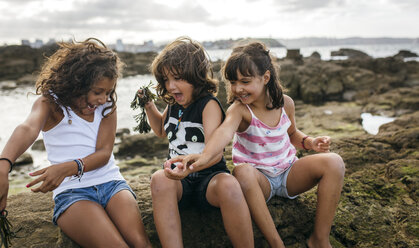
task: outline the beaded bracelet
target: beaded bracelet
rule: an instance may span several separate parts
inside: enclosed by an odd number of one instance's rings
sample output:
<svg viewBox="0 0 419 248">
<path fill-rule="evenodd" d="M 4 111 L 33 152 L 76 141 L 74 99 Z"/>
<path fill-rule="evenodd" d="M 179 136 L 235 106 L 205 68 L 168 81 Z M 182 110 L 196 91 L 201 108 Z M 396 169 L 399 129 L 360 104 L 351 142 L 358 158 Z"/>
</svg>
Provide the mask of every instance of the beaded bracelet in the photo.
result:
<svg viewBox="0 0 419 248">
<path fill-rule="evenodd" d="M 0 160 L 4 160 L 8 162 L 10 164 L 10 168 L 9 173 L 11 172 L 14 165 L 11 161 L 10 159 L 6 158 L 0 158 Z"/>
<path fill-rule="evenodd" d="M 302 143 L 302 148 L 307 151 L 310 150 L 306 148 L 304 144 L 305 140 L 306 139 L 310 136 L 305 136 L 304 138 L 303 136 Z"/>
<path fill-rule="evenodd" d="M 84 164 L 82 160 L 80 159 L 75 159 L 77 160 L 73 160 L 77 163 L 78 169 L 77 176 L 76 176 L 79 180 L 80 182 L 81 180 L 82 175 L 83 177 L 84 171 Z"/>
</svg>

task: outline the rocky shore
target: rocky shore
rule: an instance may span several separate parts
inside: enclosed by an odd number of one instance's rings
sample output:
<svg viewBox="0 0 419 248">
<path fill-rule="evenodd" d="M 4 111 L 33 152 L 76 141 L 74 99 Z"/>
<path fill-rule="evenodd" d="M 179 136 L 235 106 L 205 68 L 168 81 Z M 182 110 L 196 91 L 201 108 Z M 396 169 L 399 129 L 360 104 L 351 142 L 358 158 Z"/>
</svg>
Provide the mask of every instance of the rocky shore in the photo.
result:
<svg viewBox="0 0 419 248">
<path fill-rule="evenodd" d="M 297 127 L 311 136 L 328 135 L 333 138 L 332 151 L 341 155 L 346 165 L 346 173 L 342 194 L 331 233 L 332 247 L 415 247 L 419 245 L 418 189 L 419 181 L 419 63 L 415 61 L 405 62 L 399 56 L 377 59 L 366 56 L 355 57 L 338 61 L 323 61 L 314 56 L 309 58 L 296 57 L 281 60 L 281 80 L 288 90 L 287 94 L 295 99 Z M 120 141 L 114 148 L 122 172 L 137 195 L 137 199 L 148 234 L 154 247 L 160 247 L 153 220 L 149 182 L 150 175 L 160 167 L 166 155 L 167 141 L 151 135 L 121 134 Z M 12 239 L 13 247 L 78 247 L 51 222 L 53 205 L 51 194 L 20 193 L 9 195 L 8 207 L 10 220 L 19 237 Z M 305 241 L 312 232 L 316 205 L 316 188 L 293 200 L 273 198 L 268 205 L 279 233 L 288 247 L 305 247 Z M 195 210 L 188 210 L 181 213 L 185 247 L 232 247 L 223 228 L 220 211 L 202 212 Z M 381 126 L 377 135 L 367 134 L 362 128 L 360 115 L 364 112 L 395 117 L 395 121 Z M 127 54 L 125 58 L 127 64 L 134 63 L 138 67 L 145 61 L 151 61 L 152 53 L 141 58 Z M 256 247 L 269 247 L 256 226 L 254 226 Z M 231 169 L 231 148 L 227 147 L 225 155 Z M 221 83 L 220 96 L 225 106 L 225 88 Z M 137 73 L 146 68 L 131 68 L 131 73 Z M 221 62 L 216 62 L 214 66 L 218 72 Z M 20 178 L 11 175 L 12 183 Z M 299 151 L 299 155 L 305 155 L 304 151 Z"/>
</svg>

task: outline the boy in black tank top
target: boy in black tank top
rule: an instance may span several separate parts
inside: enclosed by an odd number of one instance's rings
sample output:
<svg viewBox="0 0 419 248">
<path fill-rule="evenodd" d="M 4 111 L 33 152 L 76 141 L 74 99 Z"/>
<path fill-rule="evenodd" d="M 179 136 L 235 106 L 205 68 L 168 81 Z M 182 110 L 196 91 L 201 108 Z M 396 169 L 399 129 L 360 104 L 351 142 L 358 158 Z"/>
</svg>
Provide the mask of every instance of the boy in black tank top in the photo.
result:
<svg viewBox="0 0 419 248">
<path fill-rule="evenodd" d="M 205 148 L 205 142 L 224 119 L 224 113 L 218 100 L 213 96 L 217 90 L 217 81 L 212 78 L 211 66 L 203 47 L 198 43 L 186 37 L 181 37 L 166 46 L 160 54 L 153 61 L 151 69 L 158 82 L 157 93 L 168 105 L 162 114 L 152 102 L 145 103 L 145 108 L 151 127 L 157 136 L 169 138 L 169 158 L 192 153 L 199 153 Z M 200 168 L 194 168 L 194 173 L 186 167 L 182 167 L 165 163 L 164 170 L 159 170 L 152 175 L 151 186 L 154 219 L 159 238 L 163 247 L 182 247 L 183 243 L 179 208 L 196 205 L 203 210 L 210 206 L 220 208 L 222 213 L 224 226 L 234 247 L 253 247 L 253 235 L 252 224 L 248 207 L 238 181 L 231 175 L 226 167 L 222 152 L 216 158 Z M 143 92 L 139 90 L 139 95 L 141 98 Z"/>
</svg>

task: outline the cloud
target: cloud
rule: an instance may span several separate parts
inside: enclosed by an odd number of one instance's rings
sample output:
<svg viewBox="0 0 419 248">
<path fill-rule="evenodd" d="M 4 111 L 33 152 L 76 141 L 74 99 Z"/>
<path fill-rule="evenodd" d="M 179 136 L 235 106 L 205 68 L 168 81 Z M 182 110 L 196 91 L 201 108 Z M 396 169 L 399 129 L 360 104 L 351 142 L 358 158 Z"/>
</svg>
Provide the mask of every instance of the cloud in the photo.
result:
<svg viewBox="0 0 419 248">
<path fill-rule="evenodd" d="M 60 1 L 55 1 L 59 6 L 52 6 L 53 2 L 50 2 L 51 6 L 45 6 L 49 1 L 23 0 L 7 2 L 7 6 L 2 9 L 0 4 L 0 11 L 4 13 L 0 20 L 2 23 L 0 30 L 1 35 L 13 33 L 14 30 L 19 30 L 23 33 L 33 30 L 51 29 L 64 31 L 73 30 L 119 30 L 123 29 L 135 31 L 148 31 L 154 29 L 160 23 L 175 21 L 181 25 L 184 23 L 211 22 L 210 18 L 211 14 L 198 4 L 193 2 L 189 3 L 187 2 L 173 7 L 147 0 L 139 0 L 135 1 L 123 0 L 116 1 L 112 0 L 82 1 L 83 0 L 67 1 L 70 6 L 59 8 Z M 25 14 L 25 12 L 30 12 L 30 14 Z M 32 5 L 32 9 L 28 10 Z"/>
<path fill-rule="evenodd" d="M 7 42 L 19 43 L 22 38 L 30 39 L 39 38 L 44 40 L 50 38 L 60 39 L 74 36 L 78 38 L 93 35 L 112 42 L 118 38 L 135 42 L 152 39 L 156 41 L 172 39 L 180 35 L 188 35 L 198 40 L 208 40 L 244 37 L 278 37 L 325 36 L 366 36 L 371 37 L 377 35 L 417 36 L 417 29 L 412 27 L 419 21 L 417 13 L 419 8 L 418 0 L 385 0 L 373 1 L 351 0 L 193 0 L 81 0 L 0 0 L 0 43 Z"/>
<path fill-rule="evenodd" d="M 274 4 L 280 9 L 286 11 L 296 12 L 301 11 L 307 11 L 324 8 L 332 5 L 341 4 L 345 1 L 343 0 L 280 0 L 278 1 L 274 1 Z"/>
</svg>

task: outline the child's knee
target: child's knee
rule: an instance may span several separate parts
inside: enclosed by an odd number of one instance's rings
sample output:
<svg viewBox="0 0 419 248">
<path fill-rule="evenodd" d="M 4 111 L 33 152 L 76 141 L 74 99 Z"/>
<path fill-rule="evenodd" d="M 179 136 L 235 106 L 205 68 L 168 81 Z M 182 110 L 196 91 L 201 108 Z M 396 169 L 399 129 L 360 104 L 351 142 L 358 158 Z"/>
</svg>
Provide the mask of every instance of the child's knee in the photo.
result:
<svg viewBox="0 0 419 248">
<path fill-rule="evenodd" d="M 341 156 L 335 153 L 329 153 L 328 156 L 328 169 L 337 176 L 339 176 L 343 177 L 345 173 L 345 165 L 343 160 Z"/>
<path fill-rule="evenodd" d="M 151 178 L 151 182 L 150 186 L 152 194 L 157 194 L 168 189 L 173 188 L 172 185 L 169 180 L 165 175 L 163 170 L 159 170 L 152 174 Z"/>
<path fill-rule="evenodd" d="M 245 191 L 250 188 L 253 187 L 256 182 L 257 184 L 257 179 L 255 173 L 255 169 L 251 166 L 247 164 L 243 164 L 236 166 L 233 171 L 233 175 L 238 181 L 243 191 Z"/>
<path fill-rule="evenodd" d="M 237 201 L 237 200 L 241 201 L 244 196 L 243 195 L 239 182 L 233 176 L 229 175 L 221 176 L 223 177 L 218 178 L 215 186 L 215 190 L 217 194 L 221 199 L 225 199 L 229 201 Z"/>
<path fill-rule="evenodd" d="M 247 164 L 242 164 L 235 166 L 232 173 L 234 177 L 235 177 L 239 180 L 247 177 L 253 173 L 253 167 Z"/>
</svg>

